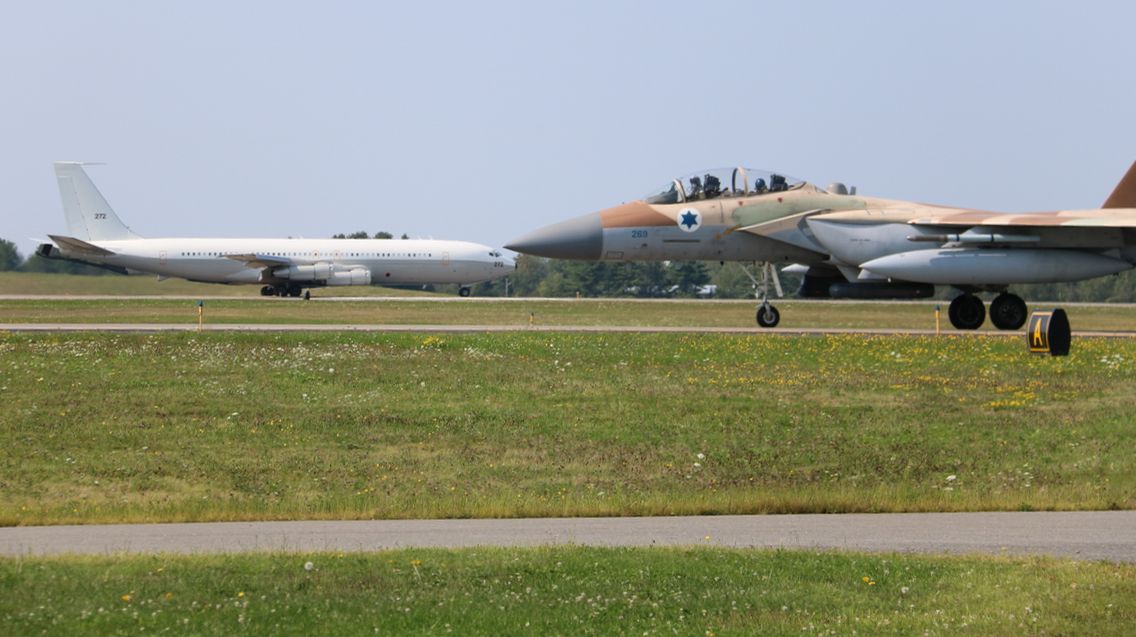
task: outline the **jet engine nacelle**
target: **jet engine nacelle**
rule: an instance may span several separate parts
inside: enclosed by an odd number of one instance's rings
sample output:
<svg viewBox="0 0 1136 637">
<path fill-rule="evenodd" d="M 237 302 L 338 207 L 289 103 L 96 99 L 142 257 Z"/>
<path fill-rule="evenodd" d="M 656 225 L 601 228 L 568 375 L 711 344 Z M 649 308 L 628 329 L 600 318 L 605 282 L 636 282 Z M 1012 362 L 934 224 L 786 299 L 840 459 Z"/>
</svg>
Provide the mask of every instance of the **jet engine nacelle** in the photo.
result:
<svg viewBox="0 0 1136 637">
<path fill-rule="evenodd" d="M 1054 249 L 976 249 L 955 248 L 947 249 L 919 250 L 892 254 L 865 262 L 860 267 L 874 274 L 890 278 L 923 283 L 951 285 L 1000 285 L 1075 281 L 1117 273 L 1132 268 L 1133 264 L 1122 260 L 1087 251 Z"/>
<path fill-rule="evenodd" d="M 371 285 L 371 273 L 369 269 L 365 268 L 354 268 L 349 270 L 332 272 L 327 281 L 327 286 L 340 286 L 367 285 Z"/>
<path fill-rule="evenodd" d="M 272 274 L 279 279 L 284 279 L 294 282 L 321 282 L 329 286 L 371 285 L 371 273 L 369 269 L 362 267 L 347 267 L 325 263 L 317 263 L 309 265 L 294 265 L 275 269 Z"/>
<path fill-rule="evenodd" d="M 330 277 L 333 269 L 331 264 L 327 263 L 318 263 L 310 265 L 295 265 L 278 268 L 272 273 L 277 277 L 294 281 L 305 281 L 324 280 Z"/>
</svg>

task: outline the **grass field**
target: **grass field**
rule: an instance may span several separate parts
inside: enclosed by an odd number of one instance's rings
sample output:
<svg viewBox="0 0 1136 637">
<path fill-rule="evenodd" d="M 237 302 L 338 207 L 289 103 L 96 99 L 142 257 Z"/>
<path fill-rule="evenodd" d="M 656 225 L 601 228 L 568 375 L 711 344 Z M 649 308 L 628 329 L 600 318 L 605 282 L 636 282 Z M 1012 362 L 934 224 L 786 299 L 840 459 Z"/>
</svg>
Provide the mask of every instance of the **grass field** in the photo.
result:
<svg viewBox="0 0 1136 637">
<path fill-rule="evenodd" d="M 1136 621 L 1136 566 L 1064 561 L 948 558 L 699 549 L 542 548 L 536 549 L 415 550 L 367 554 L 103 557 L 0 560 L 0 619 L 9 634 L 113 634 L 166 631 L 181 634 L 225 634 L 290 635 L 335 634 L 634 635 L 967 634 L 981 635 L 1062 634 L 1127 635 Z"/>
<path fill-rule="evenodd" d="M 189 334 L 156 335 L 0 335 L 0 523 L 9 524 L 268 519 L 362 518 L 1131 508 L 1136 505 L 1136 426 L 1136 342 L 1081 338 L 1069 358 L 1030 357 L 1017 339 L 521 333 L 452 335 L 374 334 Z"/>
<path fill-rule="evenodd" d="M 755 328 L 753 300 L 725 301 L 674 300 L 640 302 L 619 299 L 547 300 L 458 299 L 455 295 L 440 295 L 386 288 L 358 287 L 317 290 L 313 301 L 258 297 L 255 287 L 210 285 L 171 280 L 159 283 L 146 277 L 90 277 L 0 273 L 0 294 L 38 294 L 179 295 L 190 299 L 136 299 L 114 300 L 72 299 L 0 300 L 0 323 L 90 322 L 197 323 L 196 296 L 209 297 L 205 306 L 206 324 L 244 323 L 528 325 L 530 320 L 541 326 L 634 326 Z M 891 303 L 887 302 L 831 303 L 790 299 L 776 301 L 785 327 L 931 329 L 935 328 L 935 302 Z M 1068 307 L 1074 331 L 1136 331 L 1136 306 L 1101 305 Z M 343 296 L 399 296 L 398 301 L 320 301 Z M 941 327 L 947 332 L 953 331 L 946 316 L 946 304 L 942 303 Z M 415 299 L 421 297 L 442 298 L 450 303 Z M 90 288 L 83 287 L 89 279 L 100 285 Z M 982 330 L 997 332 L 988 321 Z M 1047 303 L 1034 309 L 1053 307 Z"/>
<path fill-rule="evenodd" d="M 634 326 L 755 328 L 753 301 L 719 302 L 693 301 L 640 302 L 625 300 L 456 300 L 451 302 L 421 301 L 406 299 L 383 301 L 304 301 L 295 299 L 239 300 L 208 300 L 205 305 L 205 319 L 207 326 L 230 323 L 323 324 L 529 325 L 530 317 L 536 326 Z M 197 308 L 194 300 L 51 300 L 7 300 L 0 303 L 0 323 L 112 322 L 197 324 Z M 783 327 L 929 329 L 935 328 L 934 303 L 820 303 L 813 301 L 778 301 Z M 1074 330 L 1129 331 L 1136 329 L 1136 308 L 1125 306 L 1081 306 L 1068 309 Z M 953 332 L 943 308 L 941 323 L 945 333 Z M 988 322 L 983 331 L 997 332 Z"/>
</svg>

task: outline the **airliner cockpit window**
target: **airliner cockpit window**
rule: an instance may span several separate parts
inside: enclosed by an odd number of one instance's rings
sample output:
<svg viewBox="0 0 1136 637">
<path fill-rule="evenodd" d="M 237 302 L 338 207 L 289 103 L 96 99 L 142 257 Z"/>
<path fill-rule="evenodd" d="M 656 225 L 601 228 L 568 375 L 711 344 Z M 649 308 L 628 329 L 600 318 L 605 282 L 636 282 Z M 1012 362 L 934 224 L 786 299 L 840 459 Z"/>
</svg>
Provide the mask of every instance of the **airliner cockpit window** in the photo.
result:
<svg viewBox="0 0 1136 637">
<path fill-rule="evenodd" d="M 706 170 L 673 180 L 665 186 L 644 198 L 645 203 L 656 205 L 663 205 L 721 198 L 751 196 L 787 191 L 801 187 L 806 182 L 783 174 L 767 171 L 738 167 Z"/>
</svg>

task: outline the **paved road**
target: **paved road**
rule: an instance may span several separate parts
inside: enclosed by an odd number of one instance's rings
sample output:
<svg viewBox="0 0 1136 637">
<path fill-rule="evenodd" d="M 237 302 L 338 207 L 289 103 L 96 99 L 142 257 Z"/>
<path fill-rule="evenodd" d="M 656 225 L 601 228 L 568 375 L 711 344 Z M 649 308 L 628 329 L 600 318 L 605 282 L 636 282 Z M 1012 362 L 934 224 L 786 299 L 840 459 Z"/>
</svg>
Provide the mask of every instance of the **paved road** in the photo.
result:
<svg viewBox="0 0 1136 637">
<path fill-rule="evenodd" d="M 614 518 L 566 518 L 466 520 L 327 521 L 25 527 L 0 528 L 0 555 L 239 552 L 244 551 L 364 551 L 416 547 L 520 546 L 570 544 L 596 546 L 703 546 L 848 550 L 874 552 L 1035 555 L 1136 563 L 1136 511 L 1102 512 L 1029 512 L 725 516 Z"/>
<path fill-rule="evenodd" d="M 334 332 L 338 331 L 379 332 L 468 333 L 503 332 L 566 332 L 589 333 L 618 332 L 653 333 L 703 333 L 785 335 L 813 335 L 836 334 L 932 336 L 937 333 L 932 329 L 842 328 L 809 328 L 779 327 L 771 330 L 757 327 L 668 326 L 539 325 L 515 324 L 507 325 L 379 324 L 289 324 L 206 323 L 204 330 L 212 332 Z M 197 330 L 196 324 L 186 323 L 0 323 L 0 331 L 25 332 L 65 332 L 90 331 L 127 333 L 132 332 L 184 332 Z M 1024 331 L 964 330 L 943 329 L 942 336 L 1024 338 Z M 1117 338 L 1135 338 L 1136 331 L 1073 331 L 1075 337 Z"/>
</svg>

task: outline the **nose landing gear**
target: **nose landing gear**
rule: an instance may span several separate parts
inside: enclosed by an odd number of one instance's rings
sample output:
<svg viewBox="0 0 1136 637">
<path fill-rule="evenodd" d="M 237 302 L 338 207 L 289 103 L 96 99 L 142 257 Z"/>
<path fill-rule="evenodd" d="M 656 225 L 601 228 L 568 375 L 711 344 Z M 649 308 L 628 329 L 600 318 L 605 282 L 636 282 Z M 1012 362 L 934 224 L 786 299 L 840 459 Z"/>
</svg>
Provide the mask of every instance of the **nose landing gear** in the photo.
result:
<svg viewBox="0 0 1136 637">
<path fill-rule="evenodd" d="M 763 328 L 777 327 L 780 319 L 779 311 L 769 302 L 768 289 L 771 280 L 778 298 L 783 298 L 783 291 L 776 268 L 772 262 L 762 262 L 761 267 L 761 276 L 760 281 L 746 266 L 739 264 L 743 271 L 752 282 L 755 296 L 759 303 L 756 315 L 756 323 Z"/>
</svg>

